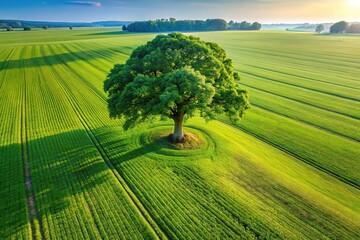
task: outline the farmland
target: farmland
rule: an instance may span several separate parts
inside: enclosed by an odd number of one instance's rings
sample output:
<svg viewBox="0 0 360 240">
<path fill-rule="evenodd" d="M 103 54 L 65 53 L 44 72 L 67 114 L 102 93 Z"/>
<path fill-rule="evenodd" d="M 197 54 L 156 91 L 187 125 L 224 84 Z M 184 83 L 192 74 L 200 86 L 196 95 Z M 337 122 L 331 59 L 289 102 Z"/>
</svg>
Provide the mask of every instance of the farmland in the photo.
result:
<svg viewBox="0 0 360 240">
<path fill-rule="evenodd" d="M 204 141 L 202 148 L 182 151 L 165 148 L 153 141 L 152 136 L 172 129 L 172 121 L 162 121 L 144 124 L 128 131 L 122 130 L 122 120 L 109 120 L 103 84 L 106 75 L 115 63 L 124 62 L 134 48 L 152 39 L 156 35 L 123 33 L 113 29 L 85 29 L 0 33 L 0 239 L 114 239 L 255 239 L 259 238 L 294 239 L 356 239 L 360 238 L 360 40 L 359 36 L 337 36 L 269 31 L 253 32 L 214 32 L 192 33 L 204 40 L 218 42 L 233 60 L 235 69 L 241 73 L 241 85 L 248 89 L 252 106 L 239 124 L 233 125 L 225 118 L 205 124 L 204 120 L 196 117 L 186 122 L 185 129 L 197 133 Z"/>
</svg>

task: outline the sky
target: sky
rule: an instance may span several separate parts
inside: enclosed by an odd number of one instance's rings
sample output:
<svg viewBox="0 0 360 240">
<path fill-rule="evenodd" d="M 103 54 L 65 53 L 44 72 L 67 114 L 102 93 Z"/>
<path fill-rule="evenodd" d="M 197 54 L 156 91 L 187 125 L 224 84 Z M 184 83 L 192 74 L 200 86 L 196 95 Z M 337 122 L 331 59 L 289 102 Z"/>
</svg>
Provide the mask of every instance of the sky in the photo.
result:
<svg viewBox="0 0 360 240">
<path fill-rule="evenodd" d="M 348 21 L 360 21 L 360 0 L 244 0 L 146 0 L 31 0 L 0 0 L 0 19 L 36 20 L 47 21 L 66 21 L 87 22 L 107 20 L 124 20 L 135 21 L 166 18 L 187 19 L 196 19 L 221 18 L 226 20 L 243 21 L 258 21 L 262 23 L 316 23 L 335 22 L 343 20 Z"/>
</svg>

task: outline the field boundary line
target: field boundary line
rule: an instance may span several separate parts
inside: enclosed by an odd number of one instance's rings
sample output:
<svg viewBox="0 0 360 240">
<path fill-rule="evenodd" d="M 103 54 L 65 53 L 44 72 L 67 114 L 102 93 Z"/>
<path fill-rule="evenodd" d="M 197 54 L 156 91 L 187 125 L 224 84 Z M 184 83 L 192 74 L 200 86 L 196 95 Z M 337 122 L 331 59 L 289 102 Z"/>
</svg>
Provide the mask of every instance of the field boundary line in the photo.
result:
<svg viewBox="0 0 360 240">
<path fill-rule="evenodd" d="M 125 180 L 116 169 L 105 150 L 103 148 L 97 139 L 95 135 L 82 116 L 82 112 L 79 107 L 75 100 L 76 100 L 71 90 L 66 83 L 60 81 L 56 75 L 53 69 L 51 69 L 58 84 L 68 99 L 70 104 L 87 134 L 90 139 L 98 151 L 105 163 L 112 172 L 122 187 L 128 198 L 133 205 L 135 210 L 143 217 L 144 224 L 148 226 L 149 230 L 159 239 L 168 239 L 164 232 L 161 229 L 153 218 L 143 205 L 134 192 L 130 188 Z M 62 63 L 61 59 L 59 59 Z"/>
<path fill-rule="evenodd" d="M 228 125 L 236 128 L 256 138 L 261 141 L 266 143 L 291 156 L 300 161 L 308 165 L 317 169 L 322 172 L 327 174 L 337 179 L 346 184 L 359 190 L 360 190 L 360 186 L 356 183 L 341 176 L 333 172 L 328 170 L 309 160 L 305 158 L 304 158 L 297 154 L 292 152 L 281 146 L 268 140 L 267 139 L 240 126 L 235 125 L 227 122 L 223 120 L 218 120 L 218 121 Z"/>
<path fill-rule="evenodd" d="M 24 179 L 26 195 L 26 199 L 31 228 L 32 240 L 37 239 L 37 232 L 40 231 L 41 239 L 45 239 L 43 228 L 42 220 L 39 216 L 33 187 L 31 177 L 31 173 L 29 155 L 28 148 L 27 127 L 26 117 L 27 91 L 27 86 L 26 81 L 25 70 L 23 70 L 24 83 L 23 88 L 24 86 L 23 99 L 21 113 L 21 130 L 20 128 L 21 136 L 21 148 L 23 165 Z M 20 60 L 21 59 L 24 51 L 24 47 L 22 52 Z M 38 227 L 35 223 L 36 219 L 38 222 Z M 21 61 L 22 66 L 24 61 Z"/>
<path fill-rule="evenodd" d="M 239 84 L 249 88 L 252 88 L 257 90 L 263 92 L 277 96 L 283 98 L 290 100 L 295 101 L 299 103 L 313 107 L 330 112 L 344 116 L 358 120 L 360 120 L 360 117 L 354 116 L 344 113 L 337 111 L 331 110 L 327 108 L 310 103 L 300 100 L 293 98 L 269 91 L 256 87 L 240 82 L 238 82 Z"/>
<path fill-rule="evenodd" d="M 358 102 L 360 102 L 360 100 L 355 98 L 342 95 L 324 91 L 325 90 L 316 89 L 291 83 L 285 81 L 277 80 L 272 78 L 259 75 L 246 71 L 242 71 L 242 73 L 268 81 L 293 87 L 307 90 L 323 94 L 348 100 Z"/>
<path fill-rule="evenodd" d="M 360 90 L 360 88 L 356 87 L 352 87 L 347 85 L 340 84 L 328 81 L 326 81 L 318 79 L 311 77 L 303 76 L 289 73 L 278 70 L 274 70 L 263 67 L 255 66 L 257 65 L 245 64 L 243 63 L 241 64 L 252 68 L 264 70 L 270 72 L 281 74 L 286 76 L 290 76 L 299 78 L 304 79 L 310 82 L 310 81 L 313 82 L 326 84 L 335 86 L 340 87 L 346 88 L 354 90 Z M 299 69 L 294 69 L 299 71 L 303 71 L 305 70 Z M 240 72 L 245 72 L 242 70 L 237 70 Z M 337 76 L 332 76 L 335 77 Z"/>
<path fill-rule="evenodd" d="M 255 107 L 272 113 L 279 116 L 284 117 L 302 124 L 312 127 L 325 132 L 341 137 L 353 142 L 360 143 L 360 141 L 355 138 L 339 133 L 325 128 L 319 126 L 309 122 L 302 120 L 293 118 L 284 114 L 280 113 L 259 105 L 252 103 L 252 106 L 256 106 Z"/>
</svg>

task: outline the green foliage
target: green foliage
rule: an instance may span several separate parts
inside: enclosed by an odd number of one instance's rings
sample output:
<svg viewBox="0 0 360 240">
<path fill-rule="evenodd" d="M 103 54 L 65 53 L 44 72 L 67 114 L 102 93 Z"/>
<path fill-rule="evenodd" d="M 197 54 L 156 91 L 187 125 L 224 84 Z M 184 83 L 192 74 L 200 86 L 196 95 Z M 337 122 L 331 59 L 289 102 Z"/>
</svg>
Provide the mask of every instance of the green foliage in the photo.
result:
<svg viewBox="0 0 360 240">
<path fill-rule="evenodd" d="M 324 25 L 322 24 L 320 24 L 316 26 L 315 32 L 316 32 L 320 34 L 324 29 Z"/>
<path fill-rule="evenodd" d="M 247 93 L 236 84 L 234 80 L 239 80 L 238 74 L 233 71 L 232 62 L 226 55 L 225 51 L 217 44 L 202 41 L 198 38 L 177 33 L 166 35 L 160 35 L 146 44 L 135 49 L 125 64 L 117 64 L 109 73 L 104 83 L 104 90 L 109 93 L 108 106 L 111 118 L 125 118 L 124 128 L 127 129 L 153 118 L 158 115 L 173 119 L 182 116 L 192 117 L 197 110 L 207 120 L 214 119 L 216 115 L 225 113 L 232 121 L 237 122 L 249 106 Z"/>
<path fill-rule="evenodd" d="M 260 30 L 262 26 L 259 22 L 256 22 L 252 23 L 252 24 L 249 30 Z"/>
<path fill-rule="evenodd" d="M 232 30 L 260 30 L 261 28 L 261 24 L 257 22 L 252 23 L 252 24 L 245 21 L 244 21 L 240 23 L 232 21 L 230 21 L 229 24 L 229 29 Z"/>
<path fill-rule="evenodd" d="M 31 31 L 31 28 L 29 27 L 24 27 L 24 29 L 22 30 L 27 31 Z"/>
<path fill-rule="evenodd" d="M 346 32 L 349 33 L 360 33 L 360 23 L 353 23 L 355 24 L 351 24 L 347 30 Z"/>
<path fill-rule="evenodd" d="M 168 19 L 164 19 L 153 21 L 137 22 L 131 23 L 128 27 L 128 31 L 133 32 L 157 32 L 180 31 L 211 31 L 234 30 L 261 30 L 261 24 L 255 21 L 253 24 L 245 22 L 240 23 L 236 23 L 232 21 L 228 23 L 222 19 L 207 19 L 206 21 L 200 20 L 177 20 L 173 18 Z"/>
<path fill-rule="evenodd" d="M 114 61 L 126 62 L 133 49 L 154 37 L 148 34 L 118 34 L 118 28 L 108 29 L 85 29 L 40 31 L 0 33 L 0 137 L 0 239 L 32 239 L 25 193 L 21 141 L 21 135 L 26 132 L 31 177 L 40 221 L 35 221 L 35 228 L 42 228 L 46 239 L 156 239 L 153 229 L 124 189 L 127 185 L 168 239 L 357 239 L 360 234 L 360 209 L 359 190 L 294 157 L 299 155 L 327 170 L 359 183 L 360 127 L 359 121 L 360 57 L 359 36 L 327 36 L 317 37 L 312 34 L 265 31 L 250 33 L 245 32 L 197 33 L 198 37 L 221 44 L 233 60 L 234 67 L 243 73 L 242 83 L 249 89 L 254 107 L 245 117 L 238 129 L 224 122 L 212 121 L 204 126 L 202 118 L 194 117 L 188 121 L 187 128 L 205 140 L 200 149 L 179 151 L 165 148 L 151 141 L 151 134 L 158 131 L 171 131 L 172 122 L 159 122 L 123 132 L 120 120 L 109 120 L 102 80 Z M 118 175 L 125 179 L 125 186 L 118 182 Z M 23 116 L 26 128 L 20 129 Z M 279 150 L 269 144 L 280 146 Z"/>
<path fill-rule="evenodd" d="M 345 21 L 341 21 L 339 22 L 338 22 L 334 24 L 330 27 L 330 33 L 343 33 L 348 30 L 349 24 Z"/>
</svg>

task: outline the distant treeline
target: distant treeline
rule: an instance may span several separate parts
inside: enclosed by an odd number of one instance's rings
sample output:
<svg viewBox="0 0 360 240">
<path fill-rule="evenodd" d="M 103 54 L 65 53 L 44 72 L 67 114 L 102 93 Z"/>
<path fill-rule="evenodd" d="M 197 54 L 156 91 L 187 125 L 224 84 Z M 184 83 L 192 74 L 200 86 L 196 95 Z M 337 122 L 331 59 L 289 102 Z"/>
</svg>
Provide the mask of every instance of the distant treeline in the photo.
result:
<svg viewBox="0 0 360 240">
<path fill-rule="evenodd" d="M 206 21 L 202 20 L 177 20 L 173 18 L 168 19 L 164 19 L 135 22 L 128 25 L 128 26 L 123 29 L 132 32 L 160 32 L 183 31 L 213 31 L 236 30 L 261 30 L 261 24 L 257 22 L 251 23 L 244 21 L 240 23 L 231 21 L 229 23 L 222 19 L 207 19 Z"/>
<path fill-rule="evenodd" d="M 347 33 L 360 33 L 360 23 L 353 23 L 355 24 L 351 24 L 347 30 Z"/>
<path fill-rule="evenodd" d="M 334 24 L 330 27 L 330 33 L 360 33 L 360 23 L 356 23 L 350 24 L 348 22 L 344 21 L 341 21 Z"/>
<path fill-rule="evenodd" d="M 26 27 L 37 28 L 42 28 L 45 26 L 48 28 L 53 28 L 74 27 L 113 27 L 126 25 L 132 23 L 129 21 L 111 21 L 89 22 L 57 22 L 39 21 L 35 21 L 15 20 L 0 20 L 0 28 L 9 28 L 7 27 L 16 28 L 22 28 Z"/>
</svg>

